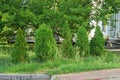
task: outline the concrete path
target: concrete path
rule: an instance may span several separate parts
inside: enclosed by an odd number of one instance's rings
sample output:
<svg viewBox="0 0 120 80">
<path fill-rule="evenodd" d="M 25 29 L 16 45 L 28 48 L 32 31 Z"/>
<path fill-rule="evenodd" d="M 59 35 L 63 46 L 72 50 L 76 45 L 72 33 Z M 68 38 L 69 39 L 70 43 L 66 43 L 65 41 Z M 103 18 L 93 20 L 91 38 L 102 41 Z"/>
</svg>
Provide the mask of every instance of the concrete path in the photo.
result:
<svg viewBox="0 0 120 80">
<path fill-rule="evenodd" d="M 68 74 L 56 75 L 52 76 L 51 80 L 120 80 L 120 69 L 111 69 L 109 70 L 100 70 L 94 71 L 84 72 L 78 73 Z"/>
</svg>

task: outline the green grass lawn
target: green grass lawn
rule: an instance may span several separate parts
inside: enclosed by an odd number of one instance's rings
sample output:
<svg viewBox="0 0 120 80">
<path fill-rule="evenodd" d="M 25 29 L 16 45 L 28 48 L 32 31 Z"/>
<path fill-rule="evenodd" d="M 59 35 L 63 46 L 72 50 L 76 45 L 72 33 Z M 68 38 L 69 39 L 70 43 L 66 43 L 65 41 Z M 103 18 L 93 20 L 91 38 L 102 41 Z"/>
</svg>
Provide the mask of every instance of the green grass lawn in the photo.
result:
<svg viewBox="0 0 120 80">
<path fill-rule="evenodd" d="M 12 63 L 10 54 L 6 53 L 5 54 L 3 50 L 2 52 L 4 53 L 0 53 L 0 73 L 37 73 L 35 74 L 40 73 L 46 73 L 52 75 L 56 74 L 71 73 L 87 71 L 94 70 L 107 69 L 116 68 L 120 68 L 120 55 L 117 55 L 113 53 L 105 51 L 104 55 L 98 57 L 98 56 L 79 57 L 77 55 L 75 59 L 71 59 L 63 58 L 59 56 L 56 56 L 55 60 L 54 61 L 44 62 L 41 63 L 36 61 L 36 57 L 34 52 L 33 51 L 29 51 L 28 54 L 29 54 L 29 58 L 28 62 L 24 63 L 22 63 L 16 64 Z"/>
</svg>

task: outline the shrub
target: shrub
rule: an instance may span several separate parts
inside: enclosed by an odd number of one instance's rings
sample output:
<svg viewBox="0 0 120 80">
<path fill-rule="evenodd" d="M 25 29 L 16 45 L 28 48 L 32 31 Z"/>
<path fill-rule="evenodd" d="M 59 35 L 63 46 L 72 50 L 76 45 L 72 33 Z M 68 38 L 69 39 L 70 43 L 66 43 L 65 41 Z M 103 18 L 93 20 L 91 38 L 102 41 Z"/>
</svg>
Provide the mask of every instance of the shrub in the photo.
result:
<svg viewBox="0 0 120 80">
<path fill-rule="evenodd" d="M 72 58 L 75 56 L 75 52 L 73 47 L 72 44 L 72 37 L 70 31 L 70 29 L 67 22 L 65 22 L 64 27 L 63 31 L 64 30 L 63 32 L 64 36 L 63 34 L 64 40 L 62 44 L 62 55 L 63 57 Z"/>
<path fill-rule="evenodd" d="M 54 38 L 52 30 L 51 31 L 50 27 L 46 27 L 48 26 L 44 24 L 42 25 L 36 30 L 35 45 L 35 50 L 38 60 L 42 61 L 46 61 L 54 59 L 55 53 L 56 55 L 56 50 L 57 46 Z"/>
<path fill-rule="evenodd" d="M 93 55 L 99 55 L 103 53 L 104 49 L 104 38 L 99 26 L 96 27 L 95 36 L 91 39 L 90 46 L 90 53 Z"/>
<path fill-rule="evenodd" d="M 27 50 L 27 42 L 26 41 L 24 32 L 20 29 L 19 29 L 17 33 L 16 41 L 15 42 L 13 51 L 11 55 L 14 62 L 20 63 L 18 62 L 23 62 L 27 61 L 27 57 L 28 57 L 26 50 Z"/>
<path fill-rule="evenodd" d="M 85 56 L 89 55 L 90 51 L 89 43 L 88 38 L 87 32 L 85 28 L 84 27 L 80 27 L 77 33 L 76 46 L 78 47 L 80 56 Z"/>
</svg>

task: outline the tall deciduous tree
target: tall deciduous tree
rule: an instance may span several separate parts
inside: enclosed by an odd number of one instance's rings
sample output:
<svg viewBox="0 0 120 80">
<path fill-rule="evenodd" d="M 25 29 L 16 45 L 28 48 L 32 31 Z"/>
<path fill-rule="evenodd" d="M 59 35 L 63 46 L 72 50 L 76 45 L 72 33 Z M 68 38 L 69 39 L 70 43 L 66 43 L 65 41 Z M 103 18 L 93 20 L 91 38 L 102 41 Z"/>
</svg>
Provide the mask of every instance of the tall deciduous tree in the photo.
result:
<svg viewBox="0 0 120 80">
<path fill-rule="evenodd" d="M 68 21 L 69 26 L 72 31 L 72 32 L 76 32 L 76 31 L 79 27 L 77 25 L 85 26 L 86 29 L 89 30 L 90 14 L 91 8 L 90 0 L 75 0 L 77 1 L 67 0 L 68 1 L 64 0 L 60 0 L 62 1 L 58 1 L 58 10 L 59 12 L 64 14 L 65 20 L 66 21 Z"/>
<path fill-rule="evenodd" d="M 0 0 L 0 4 L 1 4 L 0 10 L 2 14 L 1 19 L 1 21 L 5 28 L 6 27 L 11 28 L 11 32 L 14 31 L 15 31 L 19 28 L 25 29 L 27 28 L 29 24 L 34 25 L 36 25 L 37 19 L 35 15 L 34 16 L 33 12 L 31 12 L 29 8 L 30 2 L 31 1 L 25 0 L 13 0 L 15 1 L 11 0 Z"/>
<path fill-rule="evenodd" d="M 92 9 L 92 5 L 93 6 L 91 1 L 95 1 L 99 3 L 97 5 L 102 8 L 99 8 L 95 9 L 96 11 L 95 18 L 97 21 L 101 21 L 101 20 L 105 23 L 108 18 L 109 18 L 112 13 L 116 13 L 119 9 L 120 5 L 119 6 L 120 0 L 113 0 L 115 1 L 109 0 L 75 0 L 77 1 L 69 0 L 0 0 L 0 13 L 2 13 L 2 15 L 0 15 L 1 21 L 0 19 L 0 24 L 2 25 L 1 29 L 2 31 L 2 27 L 6 26 L 11 28 L 12 31 L 14 31 L 20 27 L 23 28 L 25 28 L 30 24 L 34 27 L 38 28 L 38 25 L 44 23 L 50 25 L 53 31 L 57 31 L 58 33 L 61 29 L 62 24 L 63 25 L 65 21 L 68 21 L 69 26 L 72 32 L 76 32 L 79 27 L 75 26 L 77 25 L 84 26 L 88 32 L 91 28 L 89 25 L 91 17 L 90 19 L 90 17 Z"/>
<path fill-rule="evenodd" d="M 120 9 L 120 0 L 113 0 L 115 1 L 111 0 L 102 0 L 104 1 L 102 7 L 100 11 L 100 17 L 102 18 L 100 18 L 103 22 L 105 25 L 109 17 L 110 18 L 112 15 L 113 14 L 117 13 Z"/>
</svg>

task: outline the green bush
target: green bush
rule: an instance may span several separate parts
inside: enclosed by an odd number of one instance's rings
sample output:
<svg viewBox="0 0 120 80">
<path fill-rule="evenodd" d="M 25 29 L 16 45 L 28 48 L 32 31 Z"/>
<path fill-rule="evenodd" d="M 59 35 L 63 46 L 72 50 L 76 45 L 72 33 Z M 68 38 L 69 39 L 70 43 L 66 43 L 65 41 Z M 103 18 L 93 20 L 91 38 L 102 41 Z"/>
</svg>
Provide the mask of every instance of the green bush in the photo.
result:
<svg viewBox="0 0 120 80">
<path fill-rule="evenodd" d="M 44 24 L 42 25 L 36 30 L 35 45 L 35 50 L 37 57 L 39 61 L 44 61 L 53 60 L 56 53 L 57 46 L 54 38 L 52 30 L 50 29 L 51 28 Z"/>
<path fill-rule="evenodd" d="M 93 55 L 101 55 L 103 53 L 104 49 L 104 38 L 99 26 L 96 27 L 95 36 L 91 39 L 90 46 L 90 53 Z"/>
<path fill-rule="evenodd" d="M 16 41 L 15 42 L 13 51 L 11 55 L 14 62 L 18 62 L 16 63 L 22 62 L 26 62 L 28 57 L 26 50 L 27 50 L 27 42 L 26 41 L 24 32 L 20 29 L 19 29 L 17 33 Z"/>
<path fill-rule="evenodd" d="M 62 56 L 64 57 L 71 58 L 75 57 L 75 53 L 74 49 L 72 45 L 72 38 L 70 29 L 67 22 L 64 24 L 64 30 L 63 28 L 64 32 L 63 30 L 64 36 L 63 34 L 64 40 L 62 44 Z"/>
<path fill-rule="evenodd" d="M 77 33 L 76 46 L 78 47 L 80 56 L 85 56 L 89 55 L 90 51 L 89 43 L 88 38 L 87 32 L 85 28 L 84 27 L 80 27 Z"/>
</svg>

